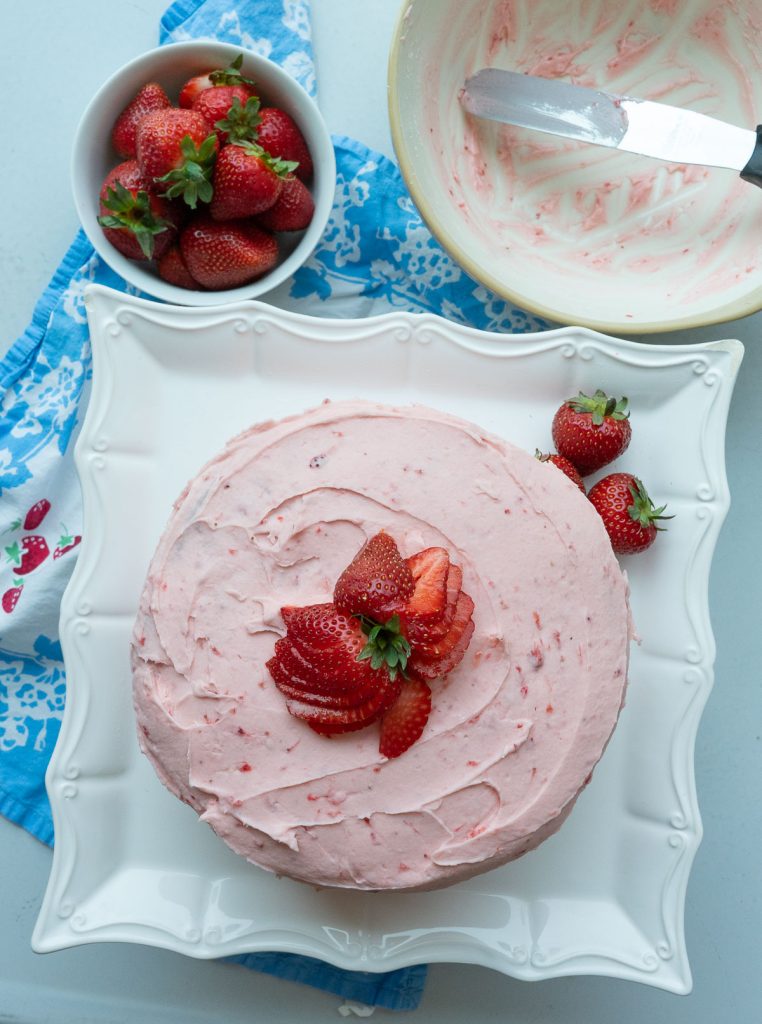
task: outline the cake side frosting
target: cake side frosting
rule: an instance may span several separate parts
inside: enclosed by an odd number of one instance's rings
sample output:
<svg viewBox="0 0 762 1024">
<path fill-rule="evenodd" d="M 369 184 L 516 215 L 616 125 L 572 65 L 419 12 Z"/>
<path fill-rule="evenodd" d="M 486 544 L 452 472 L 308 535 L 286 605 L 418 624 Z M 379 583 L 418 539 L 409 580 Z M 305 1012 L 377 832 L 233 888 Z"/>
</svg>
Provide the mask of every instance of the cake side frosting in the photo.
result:
<svg viewBox="0 0 762 1024">
<path fill-rule="evenodd" d="M 134 690 L 141 745 L 167 787 L 193 806 L 233 849 L 265 868 L 317 884 L 373 889 L 426 888 L 448 883 L 523 854 L 560 826 L 604 749 L 624 699 L 629 639 L 627 587 L 599 518 L 580 491 L 553 467 L 464 421 L 423 407 L 395 408 L 359 402 L 330 403 L 299 416 L 253 428 L 231 442 L 185 490 L 156 551 L 141 600 L 133 641 Z M 327 739 L 290 715 L 265 666 L 283 626 L 280 607 L 329 601 L 336 578 L 366 540 L 382 529 L 393 535 L 404 556 L 429 545 L 444 546 L 464 571 L 464 587 L 475 601 L 475 634 L 463 661 L 446 679 L 433 683 L 433 711 L 422 736 L 401 758 L 388 761 L 379 754 L 377 727 Z"/>
</svg>

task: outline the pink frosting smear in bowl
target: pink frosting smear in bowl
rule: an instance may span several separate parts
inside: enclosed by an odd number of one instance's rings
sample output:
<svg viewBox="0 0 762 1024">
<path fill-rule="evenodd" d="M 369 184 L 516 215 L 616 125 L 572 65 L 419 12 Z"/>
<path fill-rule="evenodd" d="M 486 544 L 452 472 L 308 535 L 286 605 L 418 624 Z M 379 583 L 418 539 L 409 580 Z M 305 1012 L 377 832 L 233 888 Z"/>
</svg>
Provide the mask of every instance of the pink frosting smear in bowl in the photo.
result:
<svg viewBox="0 0 762 1024">
<path fill-rule="evenodd" d="M 669 327 L 727 319 L 722 312 L 756 294 L 762 306 L 762 269 L 759 240 L 762 229 L 762 203 L 759 192 L 728 170 L 671 164 L 475 118 L 462 110 L 457 96 L 466 78 L 484 66 L 494 66 L 689 108 L 752 130 L 762 118 L 762 9 L 756 0 L 586 0 L 571 4 L 561 0 L 466 0 L 458 3 L 411 0 L 400 40 L 400 119 L 414 179 L 412 189 L 439 240 L 484 283 L 558 320 L 637 330 L 653 324 Z"/>
</svg>

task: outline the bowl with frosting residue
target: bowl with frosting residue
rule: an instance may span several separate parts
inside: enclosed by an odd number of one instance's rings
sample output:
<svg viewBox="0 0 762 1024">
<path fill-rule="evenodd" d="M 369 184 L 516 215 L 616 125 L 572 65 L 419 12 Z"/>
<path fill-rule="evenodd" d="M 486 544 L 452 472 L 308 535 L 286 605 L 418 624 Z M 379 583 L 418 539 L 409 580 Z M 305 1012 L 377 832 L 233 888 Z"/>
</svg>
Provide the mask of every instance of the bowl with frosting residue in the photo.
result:
<svg viewBox="0 0 762 1024">
<path fill-rule="evenodd" d="M 402 7 L 394 35 L 389 64 L 389 109 L 395 150 L 412 197 L 433 234 L 467 273 L 506 299 L 557 322 L 581 324 L 613 333 L 652 333 L 722 322 L 762 309 L 762 196 L 732 170 L 668 163 L 476 118 L 462 110 L 458 97 L 466 78 L 483 67 L 493 66 L 685 107 L 752 130 L 762 118 L 762 11 L 757 0 L 591 0 L 570 4 L 565 0 L 408 0 Z"/>
</svg>

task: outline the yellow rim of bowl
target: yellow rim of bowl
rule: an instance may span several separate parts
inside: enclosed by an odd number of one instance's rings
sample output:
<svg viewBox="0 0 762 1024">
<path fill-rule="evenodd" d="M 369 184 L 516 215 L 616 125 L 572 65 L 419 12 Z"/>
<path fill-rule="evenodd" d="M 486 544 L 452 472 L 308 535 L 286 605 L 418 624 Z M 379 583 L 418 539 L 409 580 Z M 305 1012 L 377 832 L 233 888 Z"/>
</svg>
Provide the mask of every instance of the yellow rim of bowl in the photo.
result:
<svg viewBox="0 0 762 1024">
<path fill-rule="evenodd" d="M 405 144 L 401 123 L 397 76 L 408 11 L 413 0 L 403 0 L 394 27 L 388 62 L 387 83 L 388 113 L 393 145 L 402 174 L 414 202 L 432 234 L 469 275 L 515 305 L 557 323 L 584 326 L 607 333 L 636 335 L 669 332 L 708 326 L 733 320 L 756 313 L 762 309 L 762 286 L 745 299 L 732 302 L 710 314 L 702 316 L 690 316 L 677 320 L 634 323 L 583 317 L 573 321 L 563 311 L 529 300 L 478 266 L 465 250 L 438 224 L 432 209 L 425 196 L 425 190 L 420 186 Z"/>
</svg>

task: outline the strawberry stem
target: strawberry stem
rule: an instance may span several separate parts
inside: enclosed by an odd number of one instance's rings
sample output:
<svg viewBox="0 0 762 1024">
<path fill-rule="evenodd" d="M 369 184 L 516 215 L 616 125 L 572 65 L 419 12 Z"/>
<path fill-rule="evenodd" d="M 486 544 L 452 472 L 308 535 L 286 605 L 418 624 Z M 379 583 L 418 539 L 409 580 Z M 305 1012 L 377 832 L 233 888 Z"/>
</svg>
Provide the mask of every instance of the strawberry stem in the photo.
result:
<svg viewBox="0 0 762 1024">
<path fill-rule="evenodd" d="M 580 392 L 576 398 L 566 400 L 566 404 L 574 411 L 580 413 L 589 413 L 592 417 L 593 425 L 601 426 L 605 418 L 617 420 L 623 420 L 629 418 L 628 399 L 624 397 L 617 399 L 607 396 L 602 390 L 597 389 L 592 397 Z"/>
<path fill-rule="evenodd" d="M 135 195 L 116 180 L 113 188 L 108 186 L 106 196 L 102 201 L 104 207 L 111 212 L 107 215 L 98 216 L 98 221 L 101 226 L 114 229 L 128 230 L 133 232 L 147 260 L 152 258 L 154 247 L 154 236 L 174 226 L 169 220 L 154 215 L 150 205 L 150 196 L 145 190 L 139 190 Z"/>
<path fill-rule="evenodd" d="M 634 484 L 630 485 L 629 490 L 634 503 L 627 508 L 629 517 L 644 529 L 653 524 L 658 531 L 664 529 L 656 525 L 657 521 L 672 519 L 673 515 L 663 515 L 667 505 L 655 507 L 641 480 L 635 478 Z"/>
<path fill-rule="evenodd" d="M 243 59 L 242 53 L 235 58 L 227 68 L 216 70 L 209 74 L 209 78 L 214 86 L 231 85 L 248 85 L 254 88 L 256 83 L 254 81 L 243 76 L 240 71 Z"/>
<path fill-rule="evenodd" d="M 357 657 L 357 661 L 370 660 L 373 670 L 386 666 L 390 680 L 394 681 L 399 673 L 404 677 L 408 659 L 411 653 L 410 644 L 401 631 L 399 615 L 395 615 L 385 623 L 379 623 L 363 615 L 357 615 L 362 631 L 368 638 L 366 645 Z"/>
<path fill-rule="evenodd" d="M 155 180 L 159 182 L 168 183 L 169 187 L 161 195 L 166 198 L 173 199 L 181 196 L 187 205 L 195 209 L 198 201 L 208 202 L 212 199 L 213 189 L 211 179 L 217 147 L 217 136 L 213 132 L 197 147 L 189 135 L 185 135 L 180 143 L 180 149 L 184 159 L 182 164 Z"/>
<path fill-rule="evenodd" d="M 254 141 L 257 136 L 257 127 L 262 122 L 259 114 L 260 100 L 255 96 L 251 96 L 242 107 L 240 99 L 235 96 L 225 118 L 215 122 L 215 128 L 226 133 L 228 143 L 250 141 Z"/>
</svg>

